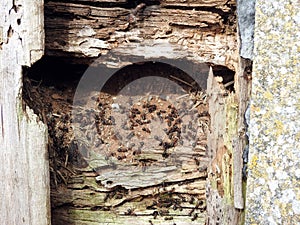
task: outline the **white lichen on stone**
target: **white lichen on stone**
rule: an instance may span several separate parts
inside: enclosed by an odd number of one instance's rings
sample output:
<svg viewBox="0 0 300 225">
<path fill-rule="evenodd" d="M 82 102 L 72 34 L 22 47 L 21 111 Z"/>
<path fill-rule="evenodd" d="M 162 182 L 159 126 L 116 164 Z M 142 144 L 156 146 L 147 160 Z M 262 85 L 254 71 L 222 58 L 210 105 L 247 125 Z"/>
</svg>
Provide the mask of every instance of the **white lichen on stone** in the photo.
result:
<svg viewBox="0 0 300 225">
<path fill-rule="evenodd" d="M 246 210 L 245 224 L 300 224 L 300 108 L 300 28 L 300 15 L 299 11 L 300 1 L 296 0 L 285 1 L 281 0 L 268 1 L 257 0 L 255 13 L 254 54 L 252 94 L 250 113 L 251 117 L 249 129 L 250 136 L 249 175 L 247 183 Z"/>
</svg>

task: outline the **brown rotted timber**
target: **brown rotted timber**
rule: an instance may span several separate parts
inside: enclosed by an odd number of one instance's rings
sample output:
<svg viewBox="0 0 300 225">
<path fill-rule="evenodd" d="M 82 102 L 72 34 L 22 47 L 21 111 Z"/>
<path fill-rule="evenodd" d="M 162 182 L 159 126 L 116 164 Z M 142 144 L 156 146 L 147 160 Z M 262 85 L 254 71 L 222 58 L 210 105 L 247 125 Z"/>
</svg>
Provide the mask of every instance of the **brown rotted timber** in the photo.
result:
<svg viewBox="0 0 300 225">
<path fill-rule="evenodd" d="M 236 125 L 236 118 L 242 116 L 246 106 L 242 102 L 248 97 L 240 95 L 244 81 L 238 78 L 235 82 L 237 94 L 229 94 L 211 77 L 212 86 L 208 86 L 209 90 L 211 125 L 210 130 L 208 152 L 209 157 L 204 160 L 208 165 L 208 199 L 205 195 L 207 173 L 204 166 L 201 170 L 190 163 L 186 165 L 183 172 L 169 165 L 160 168 L 163 175 L 168 171 L 172 174 L 169 180 L 160 181 L 159 173 L 152 173 L 149 168 L 149 176 L 144 182 L 146 186 L 124 185 L 115 173 L 100 174 L 92 168 L 65 168 L 69 172 L 68 176 L 58 171 L 58 175 L 64 182 L 51 189 L 52 206 L 52 224 L 59 224 L 173 224 L 204 224 L 206 204 L 209 224 L 215 224 L 221 217 L 224 224 L 239 220 L 241 215 L 231 202 L 233 195 L 238 196 L 234 201 L 236 208 L 242 208 L 241 185 L 235 192 L 233 187 L 235 183 L 241 183 L 241 179 L 232 168 L 232 158 L 236 157 L 235 152 L 241 151 L 242 144 L 232 152 L 229 142 L 236 137 L 243 122 L 241 119 Z M 75 1 L 66 2 L 52 1 L 45 2 L 46 55 L 58 57 L 71 57 L 74 62 L 86 62 L 90 59 L 113 51 L 119 56 L 136 55 L 142 61 L 145 56 L 136 48 L 138 44 L 147 46 L 141 52 L 152 46 L 162 49 L 162 53 L 152 56 L 153 60 L 166 53 L 164 47 L 173 46 L 174 55 L 165 55 L 166 58 L 187 58 L 195 63 L 204 62 L 225 66 L 241 74 L 244 67 L 238 59 L 237 40 L 235 16 L 235 1 L 180 1 L 167 0 L 158 2 L 152 1 L 139 11 L 134 11 L 136 5 L 131 5 L 124 1 L 91 1 L 83 0 L 80 4 Z M 30 36 L 36 32 L 28 32 L 29 25 L 43 13 L 38 10 L 29 16 L 21 18 L 22 25 L 27 27 L 27 33 L 14 32 L 16 24 L 7 24 L 0 31 L 5 37 L 0 39 L 1 49 L 1 63 L 14 70 L 9 78 L 16 82 L 20 80 L 21 69 L 14 64 L 29 66 L 39 58 L 44 47 L 41 36 Z M 25 174 L 20 172 L 28 171 L 24 165 L 32 165 L 31 169 L 35 168 L 37 161 L 43 166 L 31 173 L 41 172 L 40 178 L 47 179 L 45 170 L 47 163 L 40 153 L 33 160 L 33 153 L 45 148 L 47 140 L 43 138 L 31 140 L 31 133 L 45 138 L 44 129 L 36 124 L 21 127 L 19 131 L 6 128 L 17 123 L 17 109 L 11 109 L 1 105 L 1 134 L 3 140 L 10 136 L 23 138 L 33 152 L 27 152 L 29 157 L 21 156 L 25 151 L 18 151 L 18 160 L 12 151 L 0 158 L 12 162 L 30 159 L 26 164 L 19 164 L 17 177 L 27 177 L 29 172 Z M 12 207 L 20 213 L 9 216 L 8 210 L 1 211 L 5 224 L 9 224 L 10 219 L 16 221 L 31 219 L 30 224 L 49 224 L 47 212 L 47 189 L 44 182 L 37 184 L 38 179 L 34 178 L 16 186 L 14 182 L 8 187 L 15 187 L 16 198 L 8 200 Z M 12 95 L 0 95 L 4 103 L 12 101 L 2 96 L 19 96 L 13 99 L 20 100 L 19 87 L 9 89 L 7 71 L 1 70 L 7 76 L 1 84 L 1 90 L 12 91 Z M 40 189 L 39 195 L 24 196 L 29 186 L 22 185 L 27 182 Z M 37 204 L 35 198 L 42 201 L 45 207 L 37 213 L 33 207 L 30 212 L 25 210 L 26 206 Z M 19 49 L 26 48 L 24 62 L 20 63 L 13 51 L 14 47 Z M 24 35 L 23 42 L 29 40 L 28 44 L 16 45 L 21 39 L 11 38 L 18 34 Z M 128 177 L 138 177 L 140 172 L 124 169 Z M 13 6 L 7 5 L 1 9 L 11 16 Z M 3 176 L 11 177 L 13 171 L 4 170 Z M 19 149 L 17 146 L 9 148 L 7 140 L 3 149 Z M 26 8 L 35 8 L 29 2 L 25 2 Z M 43 21 L 35 21 L 41 29 Z M 114 66 L 120 68 L 123 64 L 119 64 L 114 62 Z M 30 132 L 28 136 L 22 136 L 23 132 Z M 150 152 L 151 157 L 155 157 L 156 152 Z M 234 176 L 234 184 L 230 183 L 232 176 Z M 224 128 L 231 124 L 229 131 Z M 239 154 L 236 162 L 240 164 Z M 107 179 L 114 182 L 104 183 Z M 6 187 L 5 192 L 12 191 Z M 23 119 L 21 124 L 28 123 Z M 18 106 L 20 102 L 11 105 Z M 37 140 L 41 145 L 35 145 Z M 32 146 L 42 146 L 36 149 Z M 23 191 L 17 191 L 21 186 Z M 64 168 L 63 162 L 59 167 Z M 19 204 L 21 200 L 25 205 Z M 25 197 L 28 201 L 22 201 Z"/>
<path fill-rule="evenodd" d="M 232 169 L 233 161 L 233 151 L 230 146 L 231 140 L 237 137 L 237 127 L 236 120 L 239 101 L 234 93 L 229 95 L 219 82 L 212 81 L 213 85 L 209 86 L 211 126 L 209 135 L 208 154 L 210 162 L 209 172 L 218 173 L 219 178 L 208 176 L 208 199 L 205 198 L 206 180 L 206 172 L 197 172 L 191 167 L 186 170 L 193 171 L 185 177 L 169 179 L 165 182 L 159 181 L 159 172 L 153 173 L 150 169 L 148 178 L 144 181 L 144 185 L 136 187 L 134 178 L 132 183 L 128 183 L 128 177 L 139 177 L 140 171 L 135 172 L 124 168 L 125 180 L 111 172 L 100 175 L 93 170 L 82 171 L 78 174 L 71 177 L 67 182 L 67 186 L 52 190 L 53 224 L 92 224 L 96 223 L 131 224 L 197 224 L 207 221 L 210 225 L 220 220 L 227 224 L 240 219 L 240 213 L 232 204 L 221 199 L 233 199 L 233 185 L 230 180 L 235 173 Z M 152 59 L 158 58 L 162 55 L 167 58 L 186 58 L 195 63 L 206 62 L 225 66 L 235 71 L 239 70 L 237 43 L 236 24 L 234 11 L 235 1 L 176 1 L 166 0 L 159 3 L 151 2 L 139 11 L 134 10 L 136 5 L 126 7 L 127 1 L 110 1 L 114 7 L 107 7 L 108 1 L 94 1 L 100 4 L 89 5 L 89 0 L 83 4 L 56 2 L 48 2 L 45 7 L 46 19 L 46 49 L 48 55 L 57 56 L 73 56 L 74 61 L 86 57 L 94 58 L 112 51 L 118 56 L 134 55 L 142 62 L 147 55 L 147 51 L 151 51 L 151 45 L 161 49 L 160 54 L 150 55 Z M 120 61 L 113 59 L 109 56 L 102 56 L 107 64 L 110 60 L 116 68 L 125 65 L 124 58 Z M 174 171 L 170 174 L 182 174 L 171 166 L 162 166 L 163 174 L 167 171 Z M 163 50 L 171 44 L 175 53 L 171 55 Z M 208 221 L 205 217 L 205 208 L 208 203 Z M 148 157 L 157 158 L 155 152 L 149 153 Z M 245 106 L 241 105 L 240 111 L 242 115 Z M 229 132 L 224 128 L 232 124 Z M 241 183 L 240 178 L 235 178 L 235 182 Z M 239 80 L 235 85 L 239 88 Z M 193 203 L 193 194 L 196 199 Z M 141 50 L 138 46 L 144 46 Z M 219 199 L 215 200 L 216 195 Z"/>
<path fill-rule="evenodd" d="M 135 14 L 135 6 L 118 3 L 112 6 L 106 6 L 102 4 L 92 6 L 87 3 L 83 4 L 76 4 L 74 0 L 74 3 L 56 2 L 48 2 L 45 6 L 46 48 L 47 54 L 56 56 L 95 57 L 108 53 L 109 50 L 113 50 L 118 55 L 139 55 L 136 49 L 137 45 L 146 46 L 154 46 L 160 49 L 166 58 L 187 57 L 191 60 L 197 63 L 202 62 L 208 62 L 226 66 L 232 70 L 237 60 L 236 53 L 236 28 L 234 7 L 236 3 L 227 1 L 197 1 L 197 3 L 184 2 L 179 3 L 163 1 L 160 4 L 151 2 Z M 176 54 L 164 53 L 162 50 L 167 46 L 171 46 Z M 192 4 L 198 4 L 196 7 Z"/>
</svg>

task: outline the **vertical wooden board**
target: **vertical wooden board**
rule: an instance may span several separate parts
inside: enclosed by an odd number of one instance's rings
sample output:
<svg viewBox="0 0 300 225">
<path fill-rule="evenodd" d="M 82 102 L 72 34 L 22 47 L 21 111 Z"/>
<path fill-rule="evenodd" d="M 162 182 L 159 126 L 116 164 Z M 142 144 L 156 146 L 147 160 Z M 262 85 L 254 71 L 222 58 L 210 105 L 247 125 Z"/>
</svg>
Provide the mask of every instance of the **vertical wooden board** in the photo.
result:
<svg viewBox="0 0 300 225">
<path fill-rule="evenodd" d="M 30 211 L 30 224 L 41 224 L 45 225 L 50 224 L 50 202 L 49 195 L 50 197 L 49 189 L 50 191 L 49 176 L 49 172 L 48 151 L 47 147 L 48 139 L 48 135 L 47 128 L 41 121 L 37 122 L 38 120 L 37 116 L 33 112 L 32 110 L 26 107 L 25 115 L 20 122 L 20 136 L 21 146 L 26 149 L 27 159 L 27 164 L 28 168 L 27 172 L 24 176 L 28 176 L 28 186 L 29 200 L 28 200 Z"/>
<path fill-rule="evenodd" d="M 233 176 L 234 182 L 234 204 L 236 208 L 240 209 L 244 209 L 245 199 L 243 195 L 244 191 L 243 189 L 243 181 L 245 181 L 245 176 L 243 179 L 243 173 L 245 173 L 243 169 L 247 160 L 247 154 L 248 153 L 244 152 L 248 143 L 248 137 L 247 133 L 248 125 L 245 116 L 248 105 L 250 104 L 251 86 L 252 60 L 240 58 L 239 63 L 237 70 L 236 83 L 237 94 L 239 103 L 237 121 L 237 135 L 234 141 L 233 146 L 233 164 L 234 172 Z"/>
<path fill-rule="evenodd" d="M 0 51 L 0 150 L 0 181 L 1 193 L 0 200 L 1 204 L 0 217 L 0 224 L 15 225 L 23 224 L 42 225 L 50 224 L 49 211 L 50 211 L 49 198 L 49 174 L 47 154 L 47 133 L 45 125 L 37 121 L 37 117 L 29 109 L 25 110 L 21 97 L 22 83 L 22 66 L 29 66 L 43 55 L 43 26 L 41 18 L 43 18 L 43 1 L 13 1 L 5 0 L 0 2 L 0 12 L 1 16 L 0 21 L 1 26 Z M 30 25 L 35 23 L 35 27 Z"/>
<path fill-rule="evenodd" d="M 31 65 L 42 57 L 44 53 L 45 43 L 44 20 L 44 4 L 43 0 L 36 1 L 28 0 L 24 0 L 22 12 L 23 14 L 21 19 L 20 17 L 20 21 L 17 21 L 22 30 L 24 40 L 21 41 L 24 43 L 24 61 L 23 65 L 31 66 Z M 34 34 L 34 38 L 32 37 Z"/>
<path fill-rule="evenodd" d="M 235 153 L 233 147 L 233 142 L 237 137 L 238 115 L 238 101 L 235 93 L 228 93 L 221 82 L 218 82 L 219 79 L 214 76 L 211 69 L 208 80 L 208 88 L 209 110 L 211 118 L 210 132 L 208 135 L 208 151 L 210 159 L 210 163 L 208 169 L 207 200 L 207 224 L 236 224 L 240 223 L 241 213 L 234 205 L 234 199 L 236 192 L 234 174 L 239 172 L 234 169 L 234 157 Z"/>
<path fill-rule="evenodd" d="M 22 73 L 21 67 L 16 66 L 16 59 L 9 54 L 6 54 L 7 58 L 3 58 L 3 54 L 0 54 L 1 65 L 5 65 L 1 70 L 0 90 L 1 90 L 0 100 L 1 118 L 1 133 L 0 137 L 1 141 L 0 163 L 1 167 L 1 205 L 0 217 L 1 224 L 49 224 L 49 186 L 48 182 L 49 178 L 48 160 L 46 156 L 47 148 L 47 142 L 46 138 L 47 134 L 46 127 L 41 123 L 37 124 L 37 118 L 31 111 L 23 112 L 22 103 L 20 92 L 21 77 Z M 18 44 L 15 48 L 10 45 L 10 51 L 16 55 Z M 4 52 L 8 53 L 5 45 Z"/>
</svg>

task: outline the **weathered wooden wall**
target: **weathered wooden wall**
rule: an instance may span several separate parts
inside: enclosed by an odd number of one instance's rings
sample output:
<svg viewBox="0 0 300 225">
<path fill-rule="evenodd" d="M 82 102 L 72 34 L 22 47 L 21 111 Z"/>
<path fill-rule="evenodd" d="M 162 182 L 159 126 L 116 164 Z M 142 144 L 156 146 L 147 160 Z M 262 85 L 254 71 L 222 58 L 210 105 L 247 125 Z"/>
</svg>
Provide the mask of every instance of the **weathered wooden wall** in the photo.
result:
<svg viewBox="0 0 300 225">
<path fill-rule="evenodd" d="M 207 191 L 208 213 L 207 224 L 236 224 L 243 221 L 244 191 L 241 179 L 242 161 L 241 157 L 244 146 L 247 142 L 244 114 L 247 106 L 251 84 L 251 61 L 238 58 L 235 13 L 235 1 L 191 1 L 179 2 L 172 0 L 150 1 L 139 10 L 135 9 L 137 4 L 123 0 L 118 1 L 102 0 L 84 0 L 80 1 L 47 1 L 45 6 L 46 16 L 46 55 L 68 57 L 77 62 L 105 55 L 113 50 L 118 57 L 133 54 L 141 60 L 149 57 L 153 59 L 163 56 L 167 58 L 184 58 L 196 62 L 206 62 L 226 66 L 236 72 L 235 86 L 236 94 L 226 92 L 219 80 L 210 74 L 208 95 L 210 103 L 211 125 L 209 137 L 209 153 L 211 164 L 208 169 L 209 174 Z M 296 119 L 291 120 L 289 116 L 293 111 L 293 118 L 297 118 L 297 101 L 293 106 L 285 102 L 293 102 L 298 98 L 294 94 L 297 89 L 297 47 L 290 45 L 297 35 L 293 25 L 298 25 L 298 17 L 294 12 L 300 2 L 295 0 L 285 4 L 281 1 L 266 3 L 258 2 L 259 15 L 257 22 L 258 30 L 255 61 L 254 97 L 251 112 L 254 119 L 250 130 L 254 135 L 250 141 L 251 160 L 246 223 L 260 222 L 273 223 L 297 223 L 299 216 L 299 203 L 297 181 L 299 173 L 297 169 L 297 146 L 293 144 L 299 140 Z M 47 134 L 45 125 L 41 123 L 28 107 L 22 107 L 21 91 L 22 83 L 22 66 L 30 66 L 42 56 L 44 48 L 43 35 L 43 5 L 41 1 L 14 1 L 6 0 L 0 2 L 0 76 L 0 138 L 1 144 L 0 161 L 1 203 L 0 224 L 49 224 L 49 205 L 47 156 L 46 152 Z M 116 218 L 109 210 L 113 210 L 110 206 L 118 203 L 116 196 L 123 195 L 123 189 L 116 191 L 115 195 L 110 195 L 96 183 L 94 170 L 82 170 L 80 175 L 75 175 L 67 183 L 67 188 L 52 190 L 54 224 L 101 224 L 104 218 L 113 224 L 136 223 L 137 219 L 130 205 L 125 205 L 122 209 L 123 216 Z M 173 187 L 169 190 L 165 187 L 157 188 L 161 195 L 157 200 L 163 206 L 168 203 Z M 253 58 L 251 46 L 242 46 L 240 55 Z M 137 193 L 131 192 L 125 194 L 139 204 Z M 204 182 L 194 182 L 193 190 L 203 189 Z M 156 220 L 161 224 L 169 224 L 169 215 Z M 275 159 L 271 155 L 279 155 L 276 165 L 265 164 Z M 149 54 L 155 47 L 161 50 L 158 55 Z M 291 60 L 282 60 L 288 58 L 286 46 L 293 55 Z M 107 56 L 107 60 L 114 60 L 114 66 L 121 67 L 117 60 Z M 275 143 L 267 153 L 263 149 L 271 143 Z M 282 194 L 281 198 L 273 199 L 275 192 Z M 292 91 L 287 93 L 286 86 L 288 80 Z M 182 220 L 182 224 L 192 224 L 197 222 Z M 271 114 L 273 105 L 277 105 L 275 114 Z M 270 35 L 270 31 L 275 27 L 280 29 Z M 100 203 L 109 199 L 109 206 Z M 98 210 L 103 210 L 103 217 L 99 217 Z M 271 26 L 260 26 L 263 21 Z M 275 52 L 266 50 L 274 49 L 274 45 L 278 47 Z M 261 198 L 266 193 L 271 198 Z M 246 30 L 241 29 L 243 39 Z M 145 221 L 145 223 L 152 224 L 152 220 Z M 281 21 L 273 20 L 274 15 Z M 292 170 L 290 162 L 295 162 Z M 198 205 L 196 210 L 204 210 Z M 262 69 L 261 65 L 266 65 L 266 69 Z M 280 79 L 273 80 L 279 74 Z M 278 36 L 283 41 L 278 43 Z M 278 102 L 278 98 L 286 100 Z"/>
<path fill-rule="evenodd" d="M 136 61 L 158 60 L 162 57 L 168 59 L 184 59 L 196 64 L 204 62 L 224 66 L 234 71 L 242 77 L 245 67 L 240 65 L 238 46 L 237 25 L 235 11 L 236 5 L 235 1 L 222 1 L 218 0 L 204 1 L 187 1 L 183 2 L 163 0 L 164 1 L 148 1 L 145 6 L 136 3 L 124 1 L 87 1 L 75 2 L 50 1 L 45 4 L 46 54 L 50 56 L 71 58 L 73 62 L 86 62 L 90 59 L 100 57 L 100 62 L 110 67 L 120 68 L 125 65 L 129 64 L 133 56 Z M 187 215 L 195 213 L 191 207 L 196 203 L 185 205 L 183 211 L 171 210 L 172 219 L 168 214 L 161 213 L 156 219 L 153 215 L 153 210 L 143 210 L 139 203 L 149 205 L 147 198 L 160 202 L 171 200 L 171 190 L 180 191 L 183 187 L 171 185 L 167 187 L 159 186 L 157 195 L 155 189 L 128 193 L 122 193 L 122 189 L 117 189 L 115 194 L 103 187 L 101 188 L 95 181 L 96 173 L 92 170 L 87 170 L 78 175 L 74 175 L 68 182 L 67 188 L 52 189 L 53 224 L 76 224 L 108 222 L 119 224 L 129 223 L 136 224 L 169 224 L 168 218 L 182 224 L 204 223 L 205 218 L 199 218 L 192 220 Z M 208 224 L 222 223 L 227 224 L 237 223 L 241 218 L 241 210 L 243 206 L 241 172 L 241 165 L 233 169 L 233 163 L 241 164 L 241 142 L 238 135 L 238 127 L 242 126 L 243 120 L 238 121 L 238 116 L 243 116 L 245 105 L 239 108 L 239 104 L 246 101 L 245 97 L 239 96 L 239 83 L 240 79 L 236 79 L 236 85 L 237 94 L 229 93 L 221 82 L 217 82 L 211 74 L 209 90 L 211 123 L 208 148 L 212 164 L 209 168 L 208 193 Z M 206 182 L 201 180 L 186 185 L 186 189 L 193 189 L 198 195 L 202 192 Z M 116 207 L 116 214 L 111 214 L 116 203 L 122 201 L 121 207 Z M 233 139 L 238 147 L 233 148 Z M 199 204 L 198 210 L 202 210 Z M 234 188 L 237 181 L 237 188 Z M 164 203 L 160 206 L 165 207 Z"/>
<path fill-rule="evenodd" d="M 129 63 L 126 56 L 134 56 L 139 61 L 150 60 L 158 60 L 162 57 L 169 59 L 184 59 L 192 62 L 196 65 L 203 62 L 213 64 L 221 65 L 233 70 L 239 74 L 243 74 L 245 67 L 239 59 L 237 45 L 238 39 L 236 31 L 235 1 L 210 1 L 187 2 L 165 1 L 149 1 L 144 5 L 123 1 L 90 1 L 72 2 L 48 1 L 45 6 L 46 52 L 47 56 L 65 57 L 74 62 L 81 63 L 86 63 L 100 55 L 106 64 L 118 68 Z M 207 194 L 208 210 L 208 220 L 203 213 L 206 207 L 204 189 L 206 182 L 201 178 L 206 176 L 206 171 L 200 171 L 192 178 L 192 182 L 184 183 L 171 183 L 167 185 L 163 183 L 150 190 L 127 190 L 118 186 L 109 188 L 100 186 L 95 178 L 99 175 L 93 169 L 88 168 L 77 171 L 65 181 L 64 185 L 52 189 L 52 215 L 54 224 L 87 224 L 110 222 L 117 224 L 132 223 L 157 224 L 169 224 L 171 220 L 179 224 L 198 224 L 207 220 L 208 224 L 214 224 L 220 221 L 228 224 L 240 221 L 243 202 L 241 185 L 240 166 L 233 170 L 234 160 L 238 159 L 235 163 L 241 164 L 241 147 L 233 148 L 232 141 L 238 139 L 238 130 L 244 120 L 237 122 L 237 117 L 243 115 L 245 104 L 238 109 L 238 105 L 246 98 L 239 95 L 240 87 L 239 78 L 235 84 L 238 95 L 228 92 L 220 80 L 211 75 L 209 81 L 210 112 L 212 121 L 210 132 L 209 156 L 211 157 Z M 173 190 L 181 194 L 181 198 L 174 201 Z M 75 171 L 65 168 L 71 174 Z M 166 210 L 171 204 L 174 208 Z M 237 140 L 237 147 L 242 142 Z M 235 188 L 235 182 L 239 183 Z M 192 196 L 196 196 L 196 202 Z M 185 192 L 189 189 L 191 193 Z"/>
<path fill-rule="evenodd" d="M 36 115 L 27 107 L 24 106 L 22 100 L 22 68 L 25 66 L 30 66 L 42 56 L 44 51 L 43 8 L 43 2 L 26 0 L 22 1 L 5 0 L 0 2 L 0 111 L 0 190 L 0 224 L 14 225 L 27 224 L 33 225 L 50 224 L 50 216 L 49 173 L 47 149 L 47 131 L 46 127 L 42 122 L 38 122 Z"/>
<path fill-rule="evenodd" d="M 207 195 L 207 204 L 208 224 L 243 224 L 244 218 L 245 196 L 245 181 L 243 176 L 244 156 L 243 154 L 248 140 L 246 134 L 245 114 L 249 101 L 251 82 L 248 77 L 251 73 L 252 64 L 250 60 L 240 59 L 240 63 L 237 69 L 235 86 L 236 88 L 236 93 L 227 93 L 223 85 L 212 75 L 212 70 L 208 80 L 208 88 L 209 110 L 211 121 L 210 131 L 208 135 L 208 152 L 210 160 L 208 170 Z"/>
</svg>

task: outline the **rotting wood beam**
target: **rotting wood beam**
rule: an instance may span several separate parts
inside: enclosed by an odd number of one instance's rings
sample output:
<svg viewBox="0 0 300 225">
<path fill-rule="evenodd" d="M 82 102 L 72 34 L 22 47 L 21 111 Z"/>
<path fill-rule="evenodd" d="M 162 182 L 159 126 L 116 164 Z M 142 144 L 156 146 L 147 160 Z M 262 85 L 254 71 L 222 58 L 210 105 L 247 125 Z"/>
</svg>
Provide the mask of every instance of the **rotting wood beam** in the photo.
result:
<svg viewBox="0 0 300 225">
<path fill-rule="evenodd" d="M 130 8 L 120 5 L 117 7 L 107 7 L 84 4 L 61 2 L 48 2 L 45 6 L 46 48 L 46 54 L 53 56 L 74 56 L 78 58 L 83 57 L 91 57 L 89 58 L 103 56 L 113 49 L 116 53 L 122 51 L 122 56 L 132 55 L 137 46 L 156 46 L 162 50 L 167 44 L 177 52 L 184 52 L 193 57 L 195 62 L 198 61 L 207 62 L 226 66 L 231 69 L 235 68 L 234 64 L 238 60 L 234 56 L 234 52 L 236 48 L 235 23 L 235 4 L 224 1 L 201 1 L 202 6 L 198 6 L 168 5 L 164 6 L 162 1 L 160 5 L 147 5 L 135 15 L 131 15 L 135 7 Z M 222 5 L 230 6 L 230 11 L 223 11 L 218 7 Z"/>
</svg>

